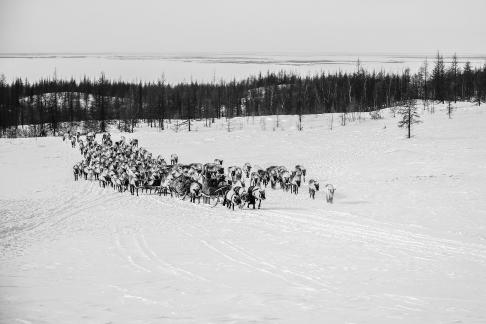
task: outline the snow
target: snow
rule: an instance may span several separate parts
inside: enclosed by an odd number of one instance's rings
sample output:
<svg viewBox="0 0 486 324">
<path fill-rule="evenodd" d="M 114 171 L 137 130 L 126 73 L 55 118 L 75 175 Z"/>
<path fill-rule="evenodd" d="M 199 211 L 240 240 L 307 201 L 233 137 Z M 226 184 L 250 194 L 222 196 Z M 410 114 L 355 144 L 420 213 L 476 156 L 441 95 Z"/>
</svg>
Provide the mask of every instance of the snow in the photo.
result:
<svg viewBox="0 0 486 324">
<path fill-rule="evenodd" d="M 178 153 L 181 162 L 210 161 L 220 157 L 226 166 L 248 162 L 262 166 L 303 164 L 307 169 L 308 178 L 318 178 L 321 184 L 332 183 L 337 189 L 333 205 L 325 203 L 324 191 L 317 192 L 315 201 L 309 200 L 305 184 L 297 197 L 268 187 L 262 210 L 230 211 L 220 206 L 215 208 L 155 195 L 132 196 L 101 188 L 94 181 L 73 182 L 72 165 L 81 159 L 79 152 L 59 138 L 0 139 L 0 162 L 2 174 L 0 189 L 0 323 L 71 323 L 75 322 L 154 323 L 179 321 L 183 323 L 256 322 L 300 323 L 484 323 L 486 319 L 486 165 L 485 108 L 461 102 L 449 120 L 442 105 L 436 106 L 435 115 L 420 110 L 423 123 L 412 128 L 413 138 L 407 139 L 390 112 L 384 110 L 382 120 L 355 120 L 342 127 L 336 114 L 331 132 L 329 115 L 308 115 L 303 118 L 303 132 L 296 131 L 297 116 L 279 116 L 280 128 L 274 131 L 276 116 L 234 119 L 229 133 L 223 119 L 207 129 L 203 121 L 194 123 L 194 132 L 178 132 L 141 128 L 126 137 L 137 137 L 141 145 L 156 155 Z"/>
</svg>

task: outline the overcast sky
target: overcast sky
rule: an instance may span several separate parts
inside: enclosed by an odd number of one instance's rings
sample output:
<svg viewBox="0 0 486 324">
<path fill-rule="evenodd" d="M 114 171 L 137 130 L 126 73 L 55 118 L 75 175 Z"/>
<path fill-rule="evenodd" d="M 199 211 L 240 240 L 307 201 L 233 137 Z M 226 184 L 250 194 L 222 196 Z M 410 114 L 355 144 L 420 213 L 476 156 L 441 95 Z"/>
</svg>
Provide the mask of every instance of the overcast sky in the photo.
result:
<svg viewBox="0 0 486 324">
<path fill-rule="evenodd" d="M 486 0 L 344 0 L 330 1 L 294 0 L 250 0 L 242 1 L 220 0 L 180 0 L 174 1 L 138 0 L 134 1 L 116 0 L 0 0 L 0 52 L 6 53 L 21 52 L 334 52 L 338 53 L 395 52 L 431 52 L 486 53 Z"/>
</svg>

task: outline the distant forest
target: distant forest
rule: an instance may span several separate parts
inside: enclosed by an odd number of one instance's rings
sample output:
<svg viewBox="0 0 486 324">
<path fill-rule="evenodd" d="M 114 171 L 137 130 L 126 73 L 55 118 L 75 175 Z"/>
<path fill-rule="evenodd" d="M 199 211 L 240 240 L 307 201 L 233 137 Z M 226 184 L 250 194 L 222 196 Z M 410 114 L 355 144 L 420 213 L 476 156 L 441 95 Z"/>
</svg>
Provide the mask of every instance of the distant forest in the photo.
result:
<svg viewBox="0 0 486 324">
<path fill-rule="evenodd" d="M 458 100 L 473 101 L 479 104 L 486 101 L 486 64 L 480 68 L 473 68 L 468 61 L 460 67 L 456 55 L 447 66 L 439 53 L 433 62 L 425 62 L 416 75 L 407 70 L 400 74 L 365 71 L 358 62 L 355 73 L 320 74 L 305 77 L 283 72 L 262 74 L 239 81 L 203 83 L 192 82 L 172 85 L 163 81 L 143 83 L 132 83 L 105 79 L 103 74 L 96 80 L 85 78 L 79 81 L 73 80 L 46 79 L 31 83 L 27 80 L 18 79 L 9 84 L 4 77 L 0 78 L 0 136 L 42 136 L 56 134 L 74 126 L 83 131 L 105 131 L 108 125 L 116 125 L 120 130 L 131 132 L 140 122 L 163 129 L 167 121 L 172 119 L 185 120 L 184 126 L 190 131 L 192 120 L 205 120 L 208 127 L 217 119 L 244 116 L 281 115 L 297 115 L 327 113 L 373 112 L 383 108 L 400 105 L 409 99 L 420 99 L 427 101 L 454 102 Z M 18 131 L 27 125 L 28 133 Z"/>
</svg>

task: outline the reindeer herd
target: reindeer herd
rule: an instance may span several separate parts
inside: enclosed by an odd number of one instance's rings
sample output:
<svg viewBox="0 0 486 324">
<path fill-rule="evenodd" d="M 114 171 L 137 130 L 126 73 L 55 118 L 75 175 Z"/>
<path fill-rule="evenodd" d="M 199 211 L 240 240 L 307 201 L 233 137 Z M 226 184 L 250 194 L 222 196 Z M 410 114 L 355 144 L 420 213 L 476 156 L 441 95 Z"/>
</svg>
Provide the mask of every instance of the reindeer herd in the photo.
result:
<svg viewBox="0 0 486 324">
<path fill-rule="evenodd" d="M 180 164 L 177 154 L 170 155 L 170 164 L 161 156 L 154 157 L 150 152 L 139 146 L 137 139 L 126 140 L 123 135 L 119 141 L 112 141 L 110 133 L 104 133 L 100 142 L 95 141 L 95 133 L 87 133 L 83 140 L 79 132 L 75 134 L 67 133 L 63 135 L 63 141 L 69 141 L 74 149 L 77 145 L 84 159 L 73 166 L 74 180 L 84 179 L 98 181 L 102 188 L 111 187 L 120 192 L 129 191 L 133 195 L 139 195 L 139 191 L 174 197 L 188 198 L 194 203 L 203 199 L 203 203 L 215 205 L 221 202 L 223 206 L 231 209 L 247 207 L 261 208 L 262 201 L 266 199 L 265 189 L 268 185 L 273 189 L 279 188 L 292 194 L 298 194 L 300 186 L 305 183 L 306 171 L 305 167 L 297 164 L 294 169 L 290 170 L 283 166 L 272 166 L 264 168 L 246 162 L 242 167 L 236 166 L 223 167 L 223 160 L 215 158 L 213 163 L 200 163 Z M 319 190 L 319 182 L 311 178 L 308 182 L 309 197 L 315 199 L 315 192 Z M 325 193 L 327 202 L 332 204 L 335 188 L 330 184 L 325 184 Z"/>
</svg>

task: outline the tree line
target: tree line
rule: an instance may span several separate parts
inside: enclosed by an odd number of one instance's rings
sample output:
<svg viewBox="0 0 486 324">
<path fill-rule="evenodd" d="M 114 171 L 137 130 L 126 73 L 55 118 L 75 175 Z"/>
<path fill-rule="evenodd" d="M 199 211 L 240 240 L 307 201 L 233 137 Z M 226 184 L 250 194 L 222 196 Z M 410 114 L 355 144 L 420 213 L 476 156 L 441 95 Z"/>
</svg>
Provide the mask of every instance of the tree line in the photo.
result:
<svg viewBox="0 0 486 324">
<path fill-rule="evenodd" d="M 8 84 L 4 77 L 0 77 L 0 129 L 2 137 L 17 134 L 20 126 L 28 125 L 28 136 L 41 136 L 64 131 L 63 127 L 81 125 L 87 131 L 106 131 L 108 124 L 115 124 L 120 130 L 131 132 L 138 124 L 145 122 L 148 126 L 163 128 L 170 119 L 185 120 L 181 124 L 190 131 L 192 119 L 205 120 L 208 127 L 215 119 L 242 116 L 280 115 L 298 115 L 324 113 L 342 113 L 344 124 L 348 113 L 372 112 L 380 109 L 404 104 L 410 99 L 420 99 L 425 102 L 432 101 L 448 102 L 460 100 L 474 101 L 480 104 L 486 100 L 486 65 L 473 68 L 468 61 L 461 67 L 455 54 L 448 65 L 439 52 L 433 63 L 426 61 L 416 74 L 411 74 L 409 68 L 400 73 L 366 71 L 358 65 L 354 73 L 319 74 L 306 77 L 284 72 L 261 74 L 238 81 L 225 81 L 206 83 L 191 82 L 172 85 L 163 81 L 139 83 L 109 80 L 102 74 L 98 79 L 66 80 L 54 78 L 47 78 L 34 82 L 18 79 Z"/>
</svg>

